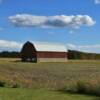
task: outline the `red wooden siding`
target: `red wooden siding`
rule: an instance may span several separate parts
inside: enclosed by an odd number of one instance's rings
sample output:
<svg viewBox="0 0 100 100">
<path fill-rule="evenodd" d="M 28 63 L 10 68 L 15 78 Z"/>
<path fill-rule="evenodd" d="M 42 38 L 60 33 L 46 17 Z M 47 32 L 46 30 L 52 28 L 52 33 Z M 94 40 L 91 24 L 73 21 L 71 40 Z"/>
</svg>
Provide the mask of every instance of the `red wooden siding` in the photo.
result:
<svg viewBox="0 0 100 100">
<path fill-rule="evenodd" d="M 37 52 L 37 58 L 67 58 L 67 52 Z"/>
</svg>

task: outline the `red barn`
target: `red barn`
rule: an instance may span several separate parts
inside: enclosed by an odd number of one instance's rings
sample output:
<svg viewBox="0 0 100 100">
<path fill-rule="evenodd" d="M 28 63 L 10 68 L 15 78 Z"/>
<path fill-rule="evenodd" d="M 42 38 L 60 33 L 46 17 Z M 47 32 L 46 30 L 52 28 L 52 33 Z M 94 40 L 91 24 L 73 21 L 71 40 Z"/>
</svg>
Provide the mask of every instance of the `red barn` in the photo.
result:
<svg viewBox="0 0 100 100">
<path fill-rule="evenodd" d="M 21 58 L 22 56 L 22 61 L 26 61 L 41 62 L 66 62 L 68 59 L 67 53 L 67 49 L 66 46 L 59 44 L 56 43 L 56 44 L 51 43 L 35 42 L 33 44 L 30 42 L 26 42 L 23 47 L 21 51 L 21 56 L 22 54 Z"/>
</svg>

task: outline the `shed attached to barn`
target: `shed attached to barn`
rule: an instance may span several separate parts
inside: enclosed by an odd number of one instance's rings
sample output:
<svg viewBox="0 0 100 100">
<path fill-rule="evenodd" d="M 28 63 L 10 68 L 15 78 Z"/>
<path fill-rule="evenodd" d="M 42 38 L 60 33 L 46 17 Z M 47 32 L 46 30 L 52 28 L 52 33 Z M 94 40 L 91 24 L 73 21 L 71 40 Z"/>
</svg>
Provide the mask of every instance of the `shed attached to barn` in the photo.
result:
<svg viewBox="0 0 100 100">
<path fill-rule="evenodd" d="M 56 44 L 52 43 L 38 42 L 36 42 L 32 43 L 28 41 L 29 42 L 27 42 L 24 44 L 22 49 L 21 52 L 22 61 L 26 61 L 39 62 L 66 62 L 68 59 L 67 49 L 65 45 L 64 47 L 64 45 L 55 43 Z"/>
</svg>

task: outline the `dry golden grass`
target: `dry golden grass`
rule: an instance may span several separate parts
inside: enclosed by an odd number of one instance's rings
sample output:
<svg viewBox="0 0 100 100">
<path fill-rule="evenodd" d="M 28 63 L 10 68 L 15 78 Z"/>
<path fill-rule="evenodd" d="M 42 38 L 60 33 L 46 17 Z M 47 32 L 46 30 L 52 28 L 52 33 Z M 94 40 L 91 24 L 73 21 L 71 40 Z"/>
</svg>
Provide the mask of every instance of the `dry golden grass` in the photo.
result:
<svg viewBox="0 0 100 100">
<path fill-rule="evenodd" d="M 86 60 L 82 61 L 78 60 L 74 61 L 69 61 L 65 63 L 24 63 L 20 62 L 20 59 L 5 58 L 1 58 L 0 61 L 0 81 L 4 81 L 6 84 L 6 86 L 13 86 L 11 85 L 17 84 L 21 86 L 22 87 L 42 88 L 59 89 L 67 85 L 76 83 L 77 81 L 81 79 L 82 80 L 100 80 L 100 61 L 91 60 L 89 61 Z"/>
</svg>

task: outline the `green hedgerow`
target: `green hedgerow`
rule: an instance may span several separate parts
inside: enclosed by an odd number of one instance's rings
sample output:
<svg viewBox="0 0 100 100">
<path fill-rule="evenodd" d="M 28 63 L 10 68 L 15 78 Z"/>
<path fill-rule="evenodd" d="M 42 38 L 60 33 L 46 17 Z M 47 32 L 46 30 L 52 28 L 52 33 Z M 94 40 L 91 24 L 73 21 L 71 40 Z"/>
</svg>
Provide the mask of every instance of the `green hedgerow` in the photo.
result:
<svg viewBox="0 0 100 100">
<path fill-rule="evenodd" d="M 93 80 L 91 81 L 86 81 L 81 80 L 77 81 L 75 85 L 65 88 L 64 87 L 64 91 L 69 92 L 75 93 L 84 94 L 93 95 L 100 96 L 100 82 L 98 81 Z"/>
<path fill-rule="evenodd" d="M 4 81 L 0 81 L 0 87 L 5 87 L 5 82 Z"/>
</svg>

